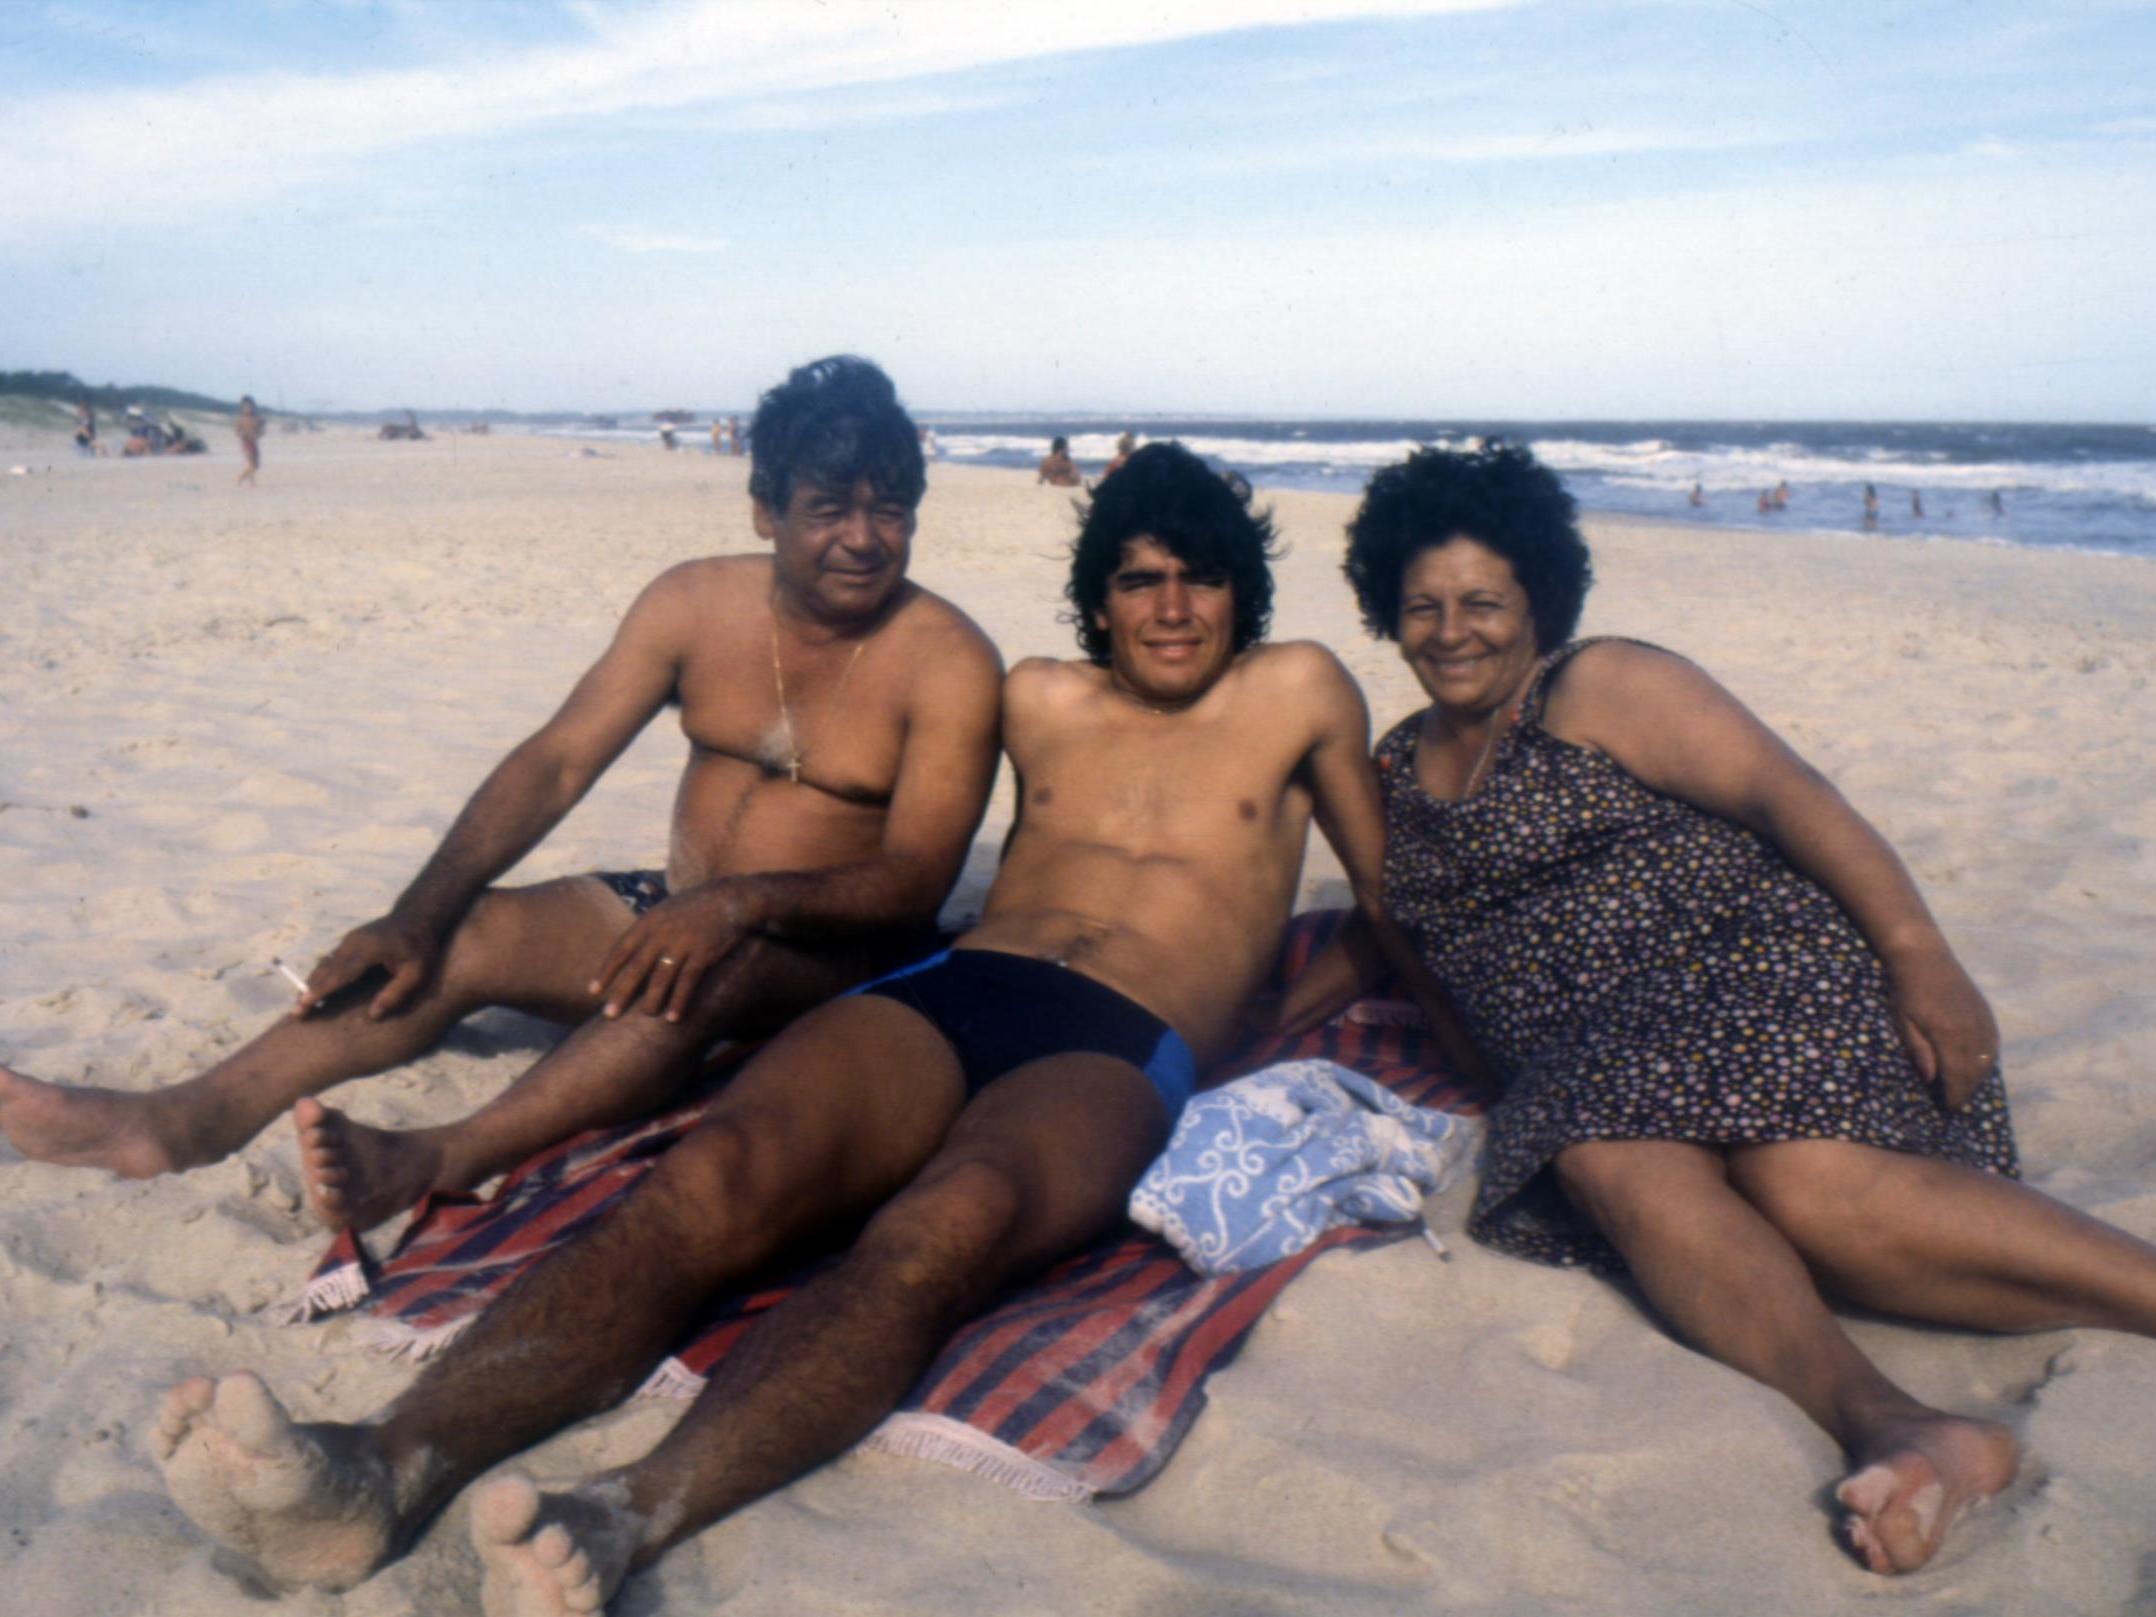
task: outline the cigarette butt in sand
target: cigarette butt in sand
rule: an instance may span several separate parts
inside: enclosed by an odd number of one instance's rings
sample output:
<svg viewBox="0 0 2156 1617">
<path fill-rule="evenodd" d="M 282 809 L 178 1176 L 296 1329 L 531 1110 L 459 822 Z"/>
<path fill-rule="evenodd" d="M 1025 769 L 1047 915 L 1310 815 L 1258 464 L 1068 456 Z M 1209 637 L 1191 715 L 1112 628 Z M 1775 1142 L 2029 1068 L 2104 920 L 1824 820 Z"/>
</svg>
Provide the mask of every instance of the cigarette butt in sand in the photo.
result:
<svg viewBox="0 0 2156 1617">
<path fill-rule="evenodd" d="M 307 991 L 307 981 L 280 959 L 275 959 L 272 965 L 304 995 Z"/>
<path fill-rule="evenodd" d="M 1451 1257 L 1450 1249 L 1426 1222 L 1422 1226 L 1421 1233 L 1423 1238 L 1440 1260 L 1449 1262 Z"/>
</svg>

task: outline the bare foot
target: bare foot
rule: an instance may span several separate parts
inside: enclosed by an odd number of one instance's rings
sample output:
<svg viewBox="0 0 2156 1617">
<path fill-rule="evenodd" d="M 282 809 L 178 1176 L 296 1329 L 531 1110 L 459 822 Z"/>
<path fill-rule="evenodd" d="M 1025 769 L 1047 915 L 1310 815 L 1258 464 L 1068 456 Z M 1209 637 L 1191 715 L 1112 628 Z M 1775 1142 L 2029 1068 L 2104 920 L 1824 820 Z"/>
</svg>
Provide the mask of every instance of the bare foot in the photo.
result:
<svg viewBox="0 0 2156 1617">
<path fill-rule="evenodd" d="M 1849 1512 L 1843 1522 L 1851 1547 L 1873 1573 L 1906 1573 L 1924 1566 L 1936 1553 L 1949 1530 L 1966 1510 L 1991 1498 L 2012 1481 L 2019 1467 L 2019 1445 L 2008 1429 L 1995 1423 L 1942 1415 L 1899 1424 L 1868 1449 L 1871 1459 L 1836 1488 L 1836 1499 Z"/>
<path fill-rule="evenodd" d="M 292 1115 L 299 1136 L 300 1158 L 308 1203 L 319 1220 L 331 1229 L 364 1232 L 411 1207 L 436 1185 L 443 1154 L 423 1133 L 388 1131 L 361 1124 L 309 1097 L 294 1104 Z"/>
<path fill-rule="evenodd" d="M 160 1134 L 148 1096 L 93 1087 L 71 1087 L 44 1082 L 0 1065 L 0 1129 L 25 1159 L 63 1166 L 99 1167 L 129 1178 L 148 1178 L 192 1165 Z"/>
<path fill-rule="evenodd" d="M 600 1611 L 626 1576 L 630 1561 L 641 1540 L 641 1521 L 622 1502 L 611 1499 L 621 1484 L 608 1482 L 573 1492 L 543 1495 L 529 1478 L 513 1471 L 488 1481 L 473 1492 L 470 1535 L 485 1567 L 480 1603 L 485 1617 L 564 1617 Z"/>
<path fill-rule="evenodd" d="M 173 1500 L 200 1528 L 253 1562 L 277 1585 L 346 1589 L 363 1580 L 390 1556 L 399 1526 L 390 1474 L 364 1427 L 295 1424 L 257 1376 L 242 1372 L 216 1381 L 195 1377 L 172 1390 L 160 1411 L 150 1440 Z"/>
</svg>

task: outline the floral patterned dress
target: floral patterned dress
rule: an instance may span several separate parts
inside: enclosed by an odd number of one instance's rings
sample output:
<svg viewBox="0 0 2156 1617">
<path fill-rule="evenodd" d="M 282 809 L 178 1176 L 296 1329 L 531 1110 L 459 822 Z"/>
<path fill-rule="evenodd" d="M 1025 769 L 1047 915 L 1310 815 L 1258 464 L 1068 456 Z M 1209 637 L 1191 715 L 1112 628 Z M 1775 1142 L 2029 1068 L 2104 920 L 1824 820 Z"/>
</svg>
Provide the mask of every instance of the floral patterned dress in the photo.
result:
<svg viewBox="0 0 2156 1617">
<path fill-rule="evenodd" d="M 1668 1140 L 1720 1145 L 1828 1137 L 1921 1154 L 2012 1176 L 2018 1169 L 2003 1085 L 1994 1072 L 1962 1113 L 1944 1111 L 1908 1056 L 1889 1009 L 1884 971 L 1841 907 L 1751 830 L 1646 787 L 1605 755 L 1556 738 L 1540 725 L 1547 685 L 1556 669 L 1591 640 L 1556 649 L 1536 671 L 1478 789 L 1457 803 L 1431 797 L 1414 773 L 1421 713 L 1397 724 L 1376 748 L 1387 811 L 1386 904 L 1451 995 L 1503 1084 L 1470 1231 L 1481 1241 L 1527 1259 L 1621 1271 L 1618 1254 L 1564 1199 L 1545 1168 L 1567 1145 L 1601 1139 Z"/>
</svg>

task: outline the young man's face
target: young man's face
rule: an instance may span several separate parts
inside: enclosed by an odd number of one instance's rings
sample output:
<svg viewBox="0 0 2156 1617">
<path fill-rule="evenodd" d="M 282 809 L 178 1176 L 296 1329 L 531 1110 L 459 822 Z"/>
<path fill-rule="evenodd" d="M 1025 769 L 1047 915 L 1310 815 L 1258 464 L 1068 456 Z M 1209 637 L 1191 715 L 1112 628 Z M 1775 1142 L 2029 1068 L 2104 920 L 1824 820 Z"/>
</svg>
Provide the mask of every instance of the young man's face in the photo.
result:
<svg viewBox="0 0 2156 1617">
<path fill-rule="evenodd" d="M 1108 580 L 1103 606 L 1095 613 L 1095 626 L 1108 633 L 1111 680 L 1140 701 L 1173 706 L 1196 700 L 1215 684 L 1234 658 L 1234 589 L 1224 575 L 1197 571 L 1156 540 L 1142 535 L 1127 542 L 1120 563 Z"/>
<path fill-rule="evenodd" d="M 844 493 L 802 480 L 795 482 L 783 513 L 756 502 L 753 515 L 757 532 L 774 543 L 775 572 L 779 587 L 798 609 L 815 616 L 845 620 L 872 617 L 882 610 L 904 581 L 916 519 L 916 508 L 892 496 L 879 495 L 865 477 Z"/>
</svg>

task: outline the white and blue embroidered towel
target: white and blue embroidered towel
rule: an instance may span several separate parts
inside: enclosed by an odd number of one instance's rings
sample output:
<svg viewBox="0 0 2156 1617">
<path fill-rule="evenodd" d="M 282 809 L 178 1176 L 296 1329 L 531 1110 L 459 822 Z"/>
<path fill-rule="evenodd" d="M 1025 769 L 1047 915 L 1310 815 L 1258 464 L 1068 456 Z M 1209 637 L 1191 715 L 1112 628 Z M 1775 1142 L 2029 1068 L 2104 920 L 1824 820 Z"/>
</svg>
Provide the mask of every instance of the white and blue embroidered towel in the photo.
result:
<svg viewBox="0 0 2156 1617">
<path fill-rule="evenodd" d="M 1474 1121 L 1408 1104 L 1362 1073 L 1325 1059 L 1283 1062 L 1195 1096 L 1185 1105 L 1168 1145 L 1132 1192 L 1128 1209 L 1131 1220 L 1165 1239 L 1198 1273 L 1209 1275 L 1258 1267 L 1298 1253 L 1336 1223 L 1417 1220 L 1423 1197 L 1447 1185 L 1480 1134 Z"/>
</svg>

